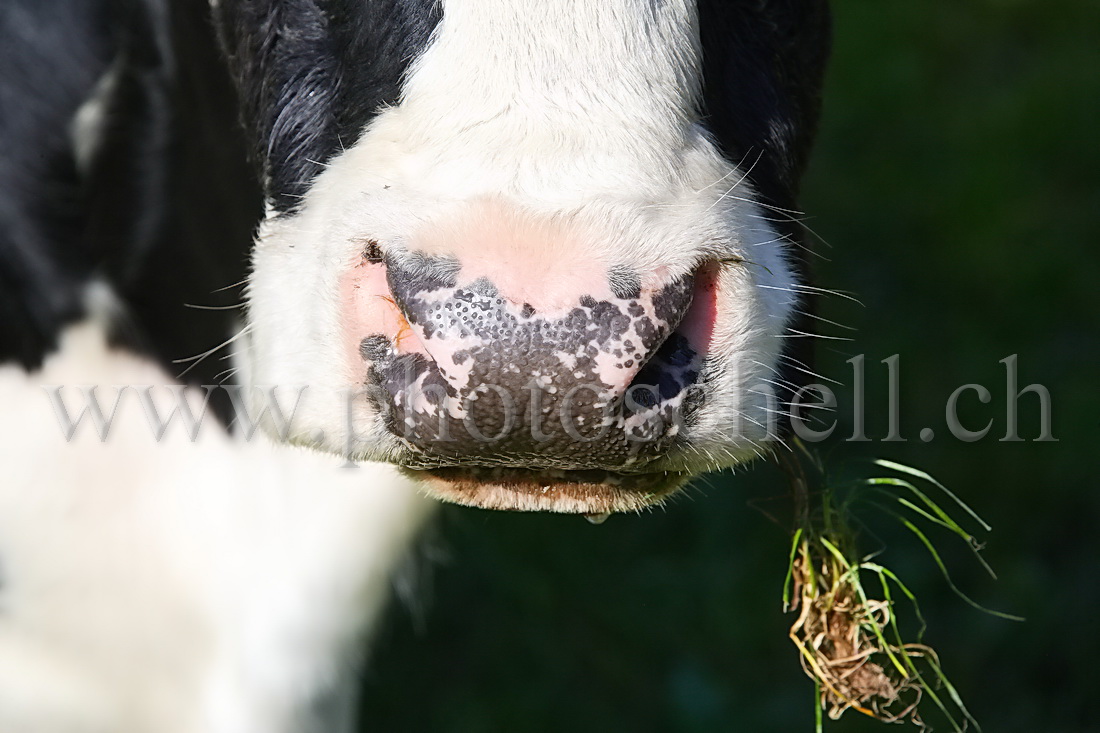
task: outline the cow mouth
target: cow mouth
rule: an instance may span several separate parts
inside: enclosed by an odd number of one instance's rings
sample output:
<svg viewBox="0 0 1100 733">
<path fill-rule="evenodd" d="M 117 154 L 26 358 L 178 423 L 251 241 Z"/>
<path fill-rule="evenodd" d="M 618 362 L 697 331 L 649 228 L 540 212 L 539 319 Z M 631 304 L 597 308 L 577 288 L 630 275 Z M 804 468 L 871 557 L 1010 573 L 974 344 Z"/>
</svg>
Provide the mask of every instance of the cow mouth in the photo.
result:
<svg viewBox="0 0 1100 733">
<path fill-rule="evenodd" d="M 486 509 L 521 511 L 543 511 L 600 516 L 610 513 L 637 511 L 661 501 L 676 491 L 690 478 L 689 474 L 676 472 L 624 473 L 602 470 L 525 469 L 471 466 L 407 470 L 429 493 L 442 500 L 462 505 Z"/>
</svg>

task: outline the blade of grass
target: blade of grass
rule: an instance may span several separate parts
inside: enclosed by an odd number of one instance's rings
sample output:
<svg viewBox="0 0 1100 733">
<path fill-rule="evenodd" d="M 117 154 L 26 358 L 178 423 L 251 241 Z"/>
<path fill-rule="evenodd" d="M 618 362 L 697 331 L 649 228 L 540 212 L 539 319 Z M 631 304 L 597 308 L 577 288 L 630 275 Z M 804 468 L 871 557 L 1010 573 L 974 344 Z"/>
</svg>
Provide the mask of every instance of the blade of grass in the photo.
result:
<svg viewBox="0 0 1100 733">
<path fill-rule="evenodd" d="M 819 681 L 815 679 L 813 687 L 814 693 L 815 727 L 815 733 L 823 733 L 823 723 L 821 693 L 821 686 Z"/>
<path fill-rule="evenodd" d="M 926 481 L 937 487 L 953 500 L 988 532 L 992 530 L 991 526 L 984 521 L 981 517 L 956 495 L 928 473 L 908 466 L 884 459 L 876 459 L 874 463 L 885 468 L 916 477 Z"/>
<path fill-rule="evenodd" d="M 995 580 L 997 579 L 996 573 L 980 554 L 980 544 L 977 539 L 968 533 L 956 524 L 946 524 L 903 497 L 899 497 L 884 490 L 879 491 L 914 512 L 933 523 L 943 527 L 965 540 L 969 548 L 983 569 Z M 875 507 L 901 521 L 902 515 L 887 508 L 877 503 L 871 503 Z"/>
<path fill-rule="evenodd" d="M 948 528 L 974 545 L 975 549 L 981 547 L 975 536 L 966 530 L 934 501 L 910 482 L 900 479 L 883 477 L 866 479 L 862 483 L 868 485 L 877 486 L 888 485 L 907 489 L 920 499 L 939 519 Z"/>
<path fill-rule="evenodd" d="M 922 613 L 918 602 L 915 595 L 892 571 L 883 566 L 872 563 L 865 562 L 864 566 L 874 570 L 894 582 L 911 603 L 920 626 L 917 635 L 918 641 L 922 640 L 927 627 L 927 623 Z"/>
<path fill-rule="evenodd" d="M 1002 618 L 1015 621 L 1024 621 L 1025 618 L 984 607 L 971 599 L 954 584 L 941 557 L 925 534 L 908 519 L 902 519 L 902 524 L 919 538 L 933 558 L 945 580 L 954 593 L 971 606 L 986 613 Z"/>
<path fill-rule="evenodd" d="M 790 602 L 790 593 L 792 585 L 794 572 L 794 563 L 799 547 L 799 543 L 804 529 L 800 527 L 795 531 L 790 550 L 788 566 L 783 588 L 783 608 L 785 613 L 791 609 Z"/>
<path fill-rule="evenodd" d="M 928 661 L 930 666 L 935 673 L 939 681 L 947 691 L 952 701 L 959 709 L 965 717 L 975 728 L 980 733 L 981 727 L 977 720 L 969 711 L 963 702 L 961 697 L 955 688 L 943 672 L 938 660 L 933 657 L 929 657 Z"/>
</svg>

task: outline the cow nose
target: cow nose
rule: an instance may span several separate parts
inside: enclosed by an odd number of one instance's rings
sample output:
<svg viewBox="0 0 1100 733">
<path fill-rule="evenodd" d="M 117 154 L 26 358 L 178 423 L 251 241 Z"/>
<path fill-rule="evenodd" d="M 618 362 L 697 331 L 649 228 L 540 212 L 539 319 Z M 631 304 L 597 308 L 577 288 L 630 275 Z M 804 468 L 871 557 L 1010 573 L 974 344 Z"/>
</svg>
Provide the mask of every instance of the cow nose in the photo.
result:
<svg viewBox="0 0 1100 733">
<path fill-rule="evenodd" d="M 534 272 L 462 277 L 471 270 L 456 257 L 432 257 L 416 253 L 385 257 L 386 282 L 403 324 L 395 336 L 375 335 L 362 339 L 359 353 L 368 364 L 368 390 L 388 429 L 406 442 L 426 468 L 444 465 L 536 466 L 566 469 L 622 469 L 665 453 L 678 430 L 678 412 L 698 373 L 698 355 L 676 331 L 692 300 L 694 276 L 588 267 L 570 283 Z"/>
</svg>

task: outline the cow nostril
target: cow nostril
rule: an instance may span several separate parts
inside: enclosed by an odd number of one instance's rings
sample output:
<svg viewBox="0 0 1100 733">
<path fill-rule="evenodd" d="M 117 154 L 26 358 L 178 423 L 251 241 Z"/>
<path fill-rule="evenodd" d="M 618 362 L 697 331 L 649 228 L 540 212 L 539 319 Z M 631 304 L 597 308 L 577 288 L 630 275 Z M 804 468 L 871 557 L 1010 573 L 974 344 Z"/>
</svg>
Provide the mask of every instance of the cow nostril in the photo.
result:
<svg viewBox="0 0 1100 733">
<path fill-rule="evenodd" d="M 672 400 L 695 384 L 701 367 L 701 356 L 681 333 L 674 332 L 643 365 L 627 389 L 625 395 L 629 403 L 641 408 L 652 408 L 660 403 Z"/>
</svg>

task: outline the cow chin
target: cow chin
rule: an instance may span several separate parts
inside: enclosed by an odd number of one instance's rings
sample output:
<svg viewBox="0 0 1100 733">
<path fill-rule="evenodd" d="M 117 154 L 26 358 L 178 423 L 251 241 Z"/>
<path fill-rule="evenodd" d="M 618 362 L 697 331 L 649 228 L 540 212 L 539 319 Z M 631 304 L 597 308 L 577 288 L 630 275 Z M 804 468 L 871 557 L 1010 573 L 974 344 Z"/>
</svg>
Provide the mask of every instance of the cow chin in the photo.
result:
<svg viewBox="0 0 1100 733">
<path fill-rule="evenodd" d="M 690 477 L 684 473 L 625 474 L 601 471 L 573 471 L 484 468 L 444 468 L 427 470 L 406 470 L 407 474 L 418 481 L 427 493 L 441 500 L 461 505 L 487 509 L 513 511 L 543 511 L 600 517 L 607 514 L 637 511 L 660 502 L 680 489 Z"/>
</svg>

